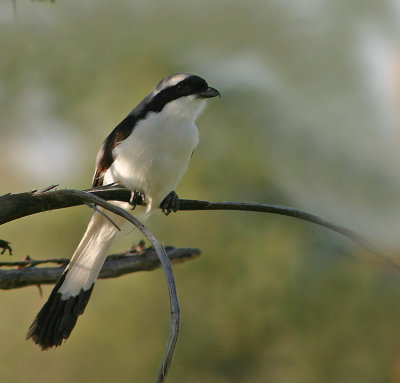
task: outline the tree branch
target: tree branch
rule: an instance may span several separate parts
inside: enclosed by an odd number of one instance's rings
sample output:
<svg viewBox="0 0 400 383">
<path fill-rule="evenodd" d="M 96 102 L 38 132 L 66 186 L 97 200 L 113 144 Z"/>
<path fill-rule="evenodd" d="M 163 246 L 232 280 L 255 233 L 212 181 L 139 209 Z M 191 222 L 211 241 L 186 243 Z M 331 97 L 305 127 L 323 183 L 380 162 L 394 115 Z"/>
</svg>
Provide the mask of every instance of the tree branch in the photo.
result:
<svg viewBox="0 0 400 383">
<path fill-rule="evenodd" d="M 0 267 L 17 267 L 10 270 L 0 270 L 0 289 L 10 289 L 19 288 L 32 285 L 51 284 L 55 283 L 59 279 L 70 259 L 58 259 L 36 260 L 28 259 L 23 261 L 13 262 L 0 262 Z M 125 253 L 117 254 L 108 256 L 98 278 L 115 278 L 130 273 L 140 271 L 149 271 L 160 267 L 160 262 L 154 249 L 148 248 L 141 251 L 130 250 Z M 193 259 L 201 255 L 200 249 L 192 248 L 179 248 L 167 247 L 166 251 L 169 258 L 173 263 L 178 263 Z M 54 263 L 62 265 L 57 267 L 35 267 L 47 263 Z"/>
<path fill-rule="evenodd" d="M 162 361 L 155 382 L 164 382 L 167 373 L 172 360 L 179 330 L 180 312 L 174 277 L 169 259 L 164 248 L 149 230 L 133 216 L 120 207 L 110 204 L 105 200 L 128 202 L 132 193 L 120 186 L 113 185 L 81 191 L 77 190 L 52 190 L 54 185 L 39 191 L 34 191 L 17 194 L 7 194 L 0 197 L 0 225 L 19 218 L 44 211 L 52 210 L 85 204 L 99 205 L 107 210 L 123 217 L 132 223 L 151 241 L 163 267 L 167 282 L 170 299 L 171 311 L 171 326 L 169 336 Z M 244 202 L 213 202 L 182 199 L 180 203 L 180 210 L 235 210 L 263 212 L 289 216 L 320 225 L 341 234 L 357 243 L 383 260 L 388 265 L 398 270 L 400 267 L 388 257 L 376 250 L 370 242 L 355 232 L 342 226 L 336 225 L 313 214 L 296 209 L 277 205 L 272 205 Z M 27 268 L 29 271 L 36 268 Z M 57 272 L 63 272 L 61 268 Z"/>
<path fill-rule="evenodd" d="M 91 204 L 98 205 L 109 211 L 126 219 L 138 228 L 149 240 L 152 244 L 160 260 L 167 282 L 171 311 L 171 324 L 170 331 L 163 357 L 155 381 L 158 383 L 164 382 L 171 363 L 178 336 L 180 323 L 180 310 L 175 281 L 170 261 L 163 246 L 148 228 L 135 217 L 123 209 L 106 201 L 95 194 L 77 190 L 71 190 L 51 191 L 53 186 L 44 189 L 38 192 L 36 190 L 29 193 L 24 193 L 17 195 L 8 194 L 4 196 L 0 197 L 0 211 L 4 206 L 4 209 L 11 217 L 22 216 L 33 214 L 34 210 L 31 206 L 41 209 L 40 211 L 51 210 L 50 205 L 55 201 L 54 205 L 57 206 L 57 198 L 64 199 L 77 205 L 82 204 Z M 55 195 L 55 199 L 47 199 L 47 205 L 45 197 L 38 205 L 37 200 L 46 195 Z M 5 215 L 5 222 L 10 221 L 9 216 Z M 21 205 L 16 203 L 19 198 Z M 31 212 L 26 215 L 26 211 Z"/>
<path fill-rule="evenodd" d="M 385 262 L 385 264 L 400 271 L 400 266 L 389 257 L 378 250 L 372 243 L 362 236 L 346 227 L 335 224 L 313 214 L 294 208 L 277 205 L 253 203 L 251 202 L 214 202 L 184 199 L 180 199 L 179 207 L 179 211 L 211 210 L 231 210 L 248 211 L 268 213 L 288 216 L 310 222 L 329 229 L 338 233 L 348 238 L 375 255 Z M 82 200 L 76 195 L 70 194 L 68 189 L 60 190 L 49 190 L 53 187 L 48 187 L 39 192 L 35 190 L 30 192 L 15 194 L 7 194 L 0 197 L 0 225 L 7 222 L 26 216 L 44 211 L 52 210 L 75 206 L 83 204 Z M 111 200 L 129 202 L 131 194 L 130 191 L 118 185 L 105 186 L 97 188 L 87 189 L 86 192 L 93 194 L 105 200 Z"/>
</svg>

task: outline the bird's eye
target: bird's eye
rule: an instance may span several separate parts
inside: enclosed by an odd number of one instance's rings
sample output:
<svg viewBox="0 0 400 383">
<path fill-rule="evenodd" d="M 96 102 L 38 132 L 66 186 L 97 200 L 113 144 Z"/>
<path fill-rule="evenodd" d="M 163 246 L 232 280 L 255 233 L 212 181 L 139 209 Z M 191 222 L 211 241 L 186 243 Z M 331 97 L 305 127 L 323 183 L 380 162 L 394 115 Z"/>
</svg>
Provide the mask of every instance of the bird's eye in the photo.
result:
<svg viewBox="0 0 400 383">
<path fill-rule="evenodd" d="M 188 85 L 182 84 L 178 84 L 177 89 L 178 87 L 179 91 L 187 93 L 190 93 L 190 87 Z"/>
</svg>

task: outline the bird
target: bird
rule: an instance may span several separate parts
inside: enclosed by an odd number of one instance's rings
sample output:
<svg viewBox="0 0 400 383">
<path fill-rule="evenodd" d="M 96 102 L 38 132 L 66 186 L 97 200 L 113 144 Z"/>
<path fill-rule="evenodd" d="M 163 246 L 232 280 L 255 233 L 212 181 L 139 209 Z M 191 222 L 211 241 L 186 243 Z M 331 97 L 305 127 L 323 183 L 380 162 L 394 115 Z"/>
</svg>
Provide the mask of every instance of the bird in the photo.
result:
<svg viewBox="0 0 400 383">
<path fill-rule="evenodd" d="M 165 214 L 178 210 L 179 202 L 175 189 L 186 171 L 194 150 L 198 144 L 199 136 L 196 119 L 204 109 L 209 98 L 220 96 L 219 91 L 209 86 L 206 80 L 199 76 L 189 73 L 176 73 L 161 80 L 149 94 L 120 122 L 104 141 L 96 159 L 96 166 L 92 184 L 95 187 L 118 183 L 131 191 L 131 203 L 119 203 L 126 209 L 134 209 L 139 200 L 145 205 L 144 211 L 134 213 L 144 219 L 160 207 Z M 47 301 L 37 315 L 30 327 L 27 336 L 43 350 L 59 346 L 69 337 L 79 317 L 86 308 L 96 280 L 103 265 L 108 251 L 119 230 L 115 223 L 98 208 L 94 213 L 76 250 L 62 275 L 55 285 Z"/>
</svg>

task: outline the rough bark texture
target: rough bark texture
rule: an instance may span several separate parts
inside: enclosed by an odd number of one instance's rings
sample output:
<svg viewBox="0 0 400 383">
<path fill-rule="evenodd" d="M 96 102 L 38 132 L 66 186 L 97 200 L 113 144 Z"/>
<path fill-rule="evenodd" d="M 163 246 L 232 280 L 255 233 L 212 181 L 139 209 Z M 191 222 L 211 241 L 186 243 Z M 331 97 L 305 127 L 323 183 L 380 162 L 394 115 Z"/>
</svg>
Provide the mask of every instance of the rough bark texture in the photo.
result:
<svg viewBox="0 0 400 383">
<path fill-rule="evenodd" d="M 56 261 L 64 265 L 56 267 L 40 267 L 34 266 L 36 261 L 28 260 L 19 262 L 1 262 L 0 266 L 12 266 L 17 267 L 10 270 L 0 270 L 0 289 L 13 289 L 32 285 L 53 284 L 59 279 L 63 272 L 65 267 L 69 260 L 48 260 L 48 262 Z M 112 255 L 108 256 L 98 278 L 115 278 L 130 273 L 140 271 L 149 271 L 160 267 L 160 262 L 156 253 L 153 248 L 148 248 L 139 252 L 128 251 L 127 253 Z M 192 248 L 180 248 L 166 247 L 166 251 L 168 256 L 173 263 L 183 262 L 198 257 L 201 253 L 200 249 Z"/>
<path fill-rule="evenodd" d="M 384 254 L 383 254 L 369 241 L 355 232 L 343 226 L 335 224 L 313 214 L 301 210 L 279 205 L 264 204 L 249 202 L 215 202 L 181 199 L 179 201 L 179 211 L 200 210 L 224 210 L 247 211 L 269 213 L 283 215 L 292 217 L 313 223 L 327 228 L 341 234 L 350 239 L 377 256 L 387 264 L 399 270 L 399 266 Z M 34 191 L 16 194 L 7 194 L 0 197 L 0 225 L 13 220 L 26 216 L 44 211 L 52 210 L 81 205 L 86 203 L 79 194 L 74 195 L 72 190 L 52 190 L 54 187 L 48 187 L 41 191 Z M 105 200 L 115 200 L 129 202 L 131 194 L 128 190 L 118 185 L 112 186 L 107 186 L 89 189 L 85 191 Z"/>
</svg>

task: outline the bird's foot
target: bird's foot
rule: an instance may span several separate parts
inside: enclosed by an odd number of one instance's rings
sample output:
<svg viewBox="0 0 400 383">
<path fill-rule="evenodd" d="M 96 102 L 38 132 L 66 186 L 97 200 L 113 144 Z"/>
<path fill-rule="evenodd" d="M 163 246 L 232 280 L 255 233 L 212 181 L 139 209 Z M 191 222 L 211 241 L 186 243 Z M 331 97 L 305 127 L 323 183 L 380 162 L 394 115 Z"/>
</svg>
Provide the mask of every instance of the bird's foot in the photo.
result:
<svg viewBox="0 0 400 383">
<path fill-rule="evenodd" d="M 135 190 L 131 192 L 131 197 L 129 201 L 129 203 L 131 206 L 131 210 L 133 210 L 135 209 L 137 205 L 145 206 L 148 202 L 148 200 L 147 196 L 143 193 Z"/>
<path fill-rule="evenodd" d="M 4 240 L 0 240 L 0 249 L 3 249 L 0 254 L 4 254 L 6 251 L 7 250 L 8 250 L 10 255 L 12 255 L 12 250 L 10 246 L 10 242 Z"/>
<path fill-rule="evenodd" d="M 179 198 L 177 194 L 173 191 L 166 196 L 162 202 L 161 201 L 160 207 L 165 215 L 169 215 L 172 211 L 175 212 L 179 210 Z"/>
</svg>

